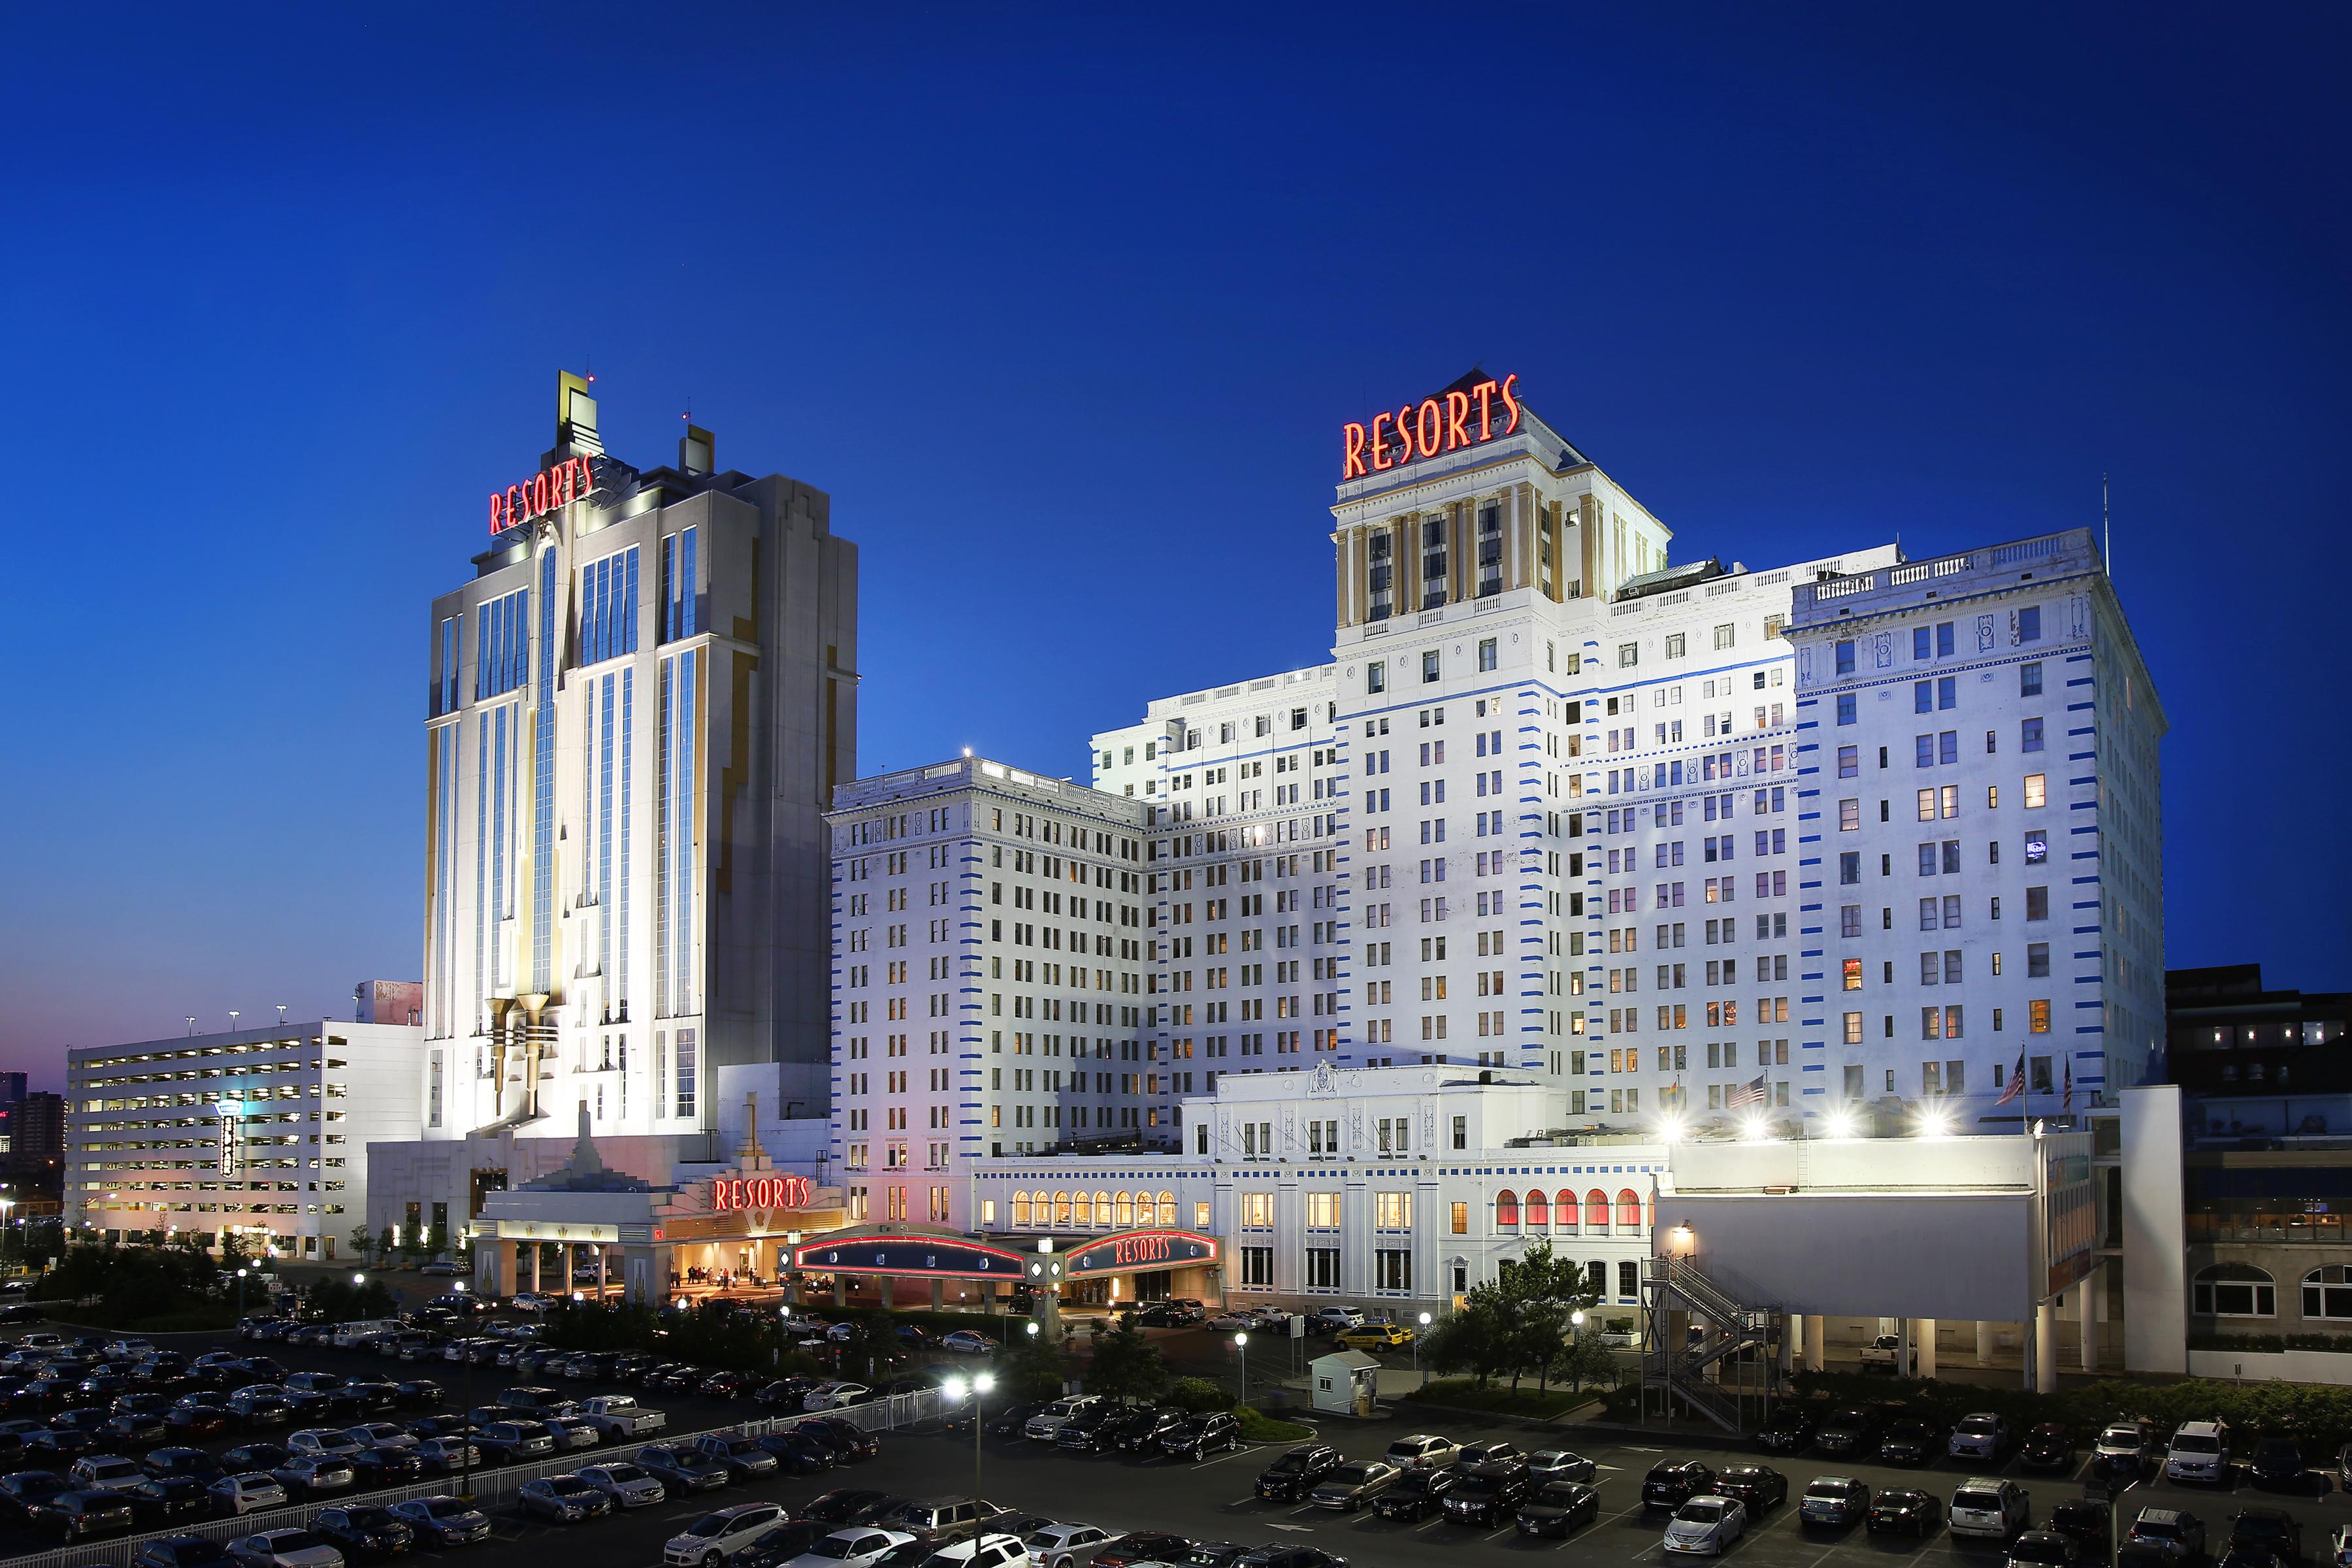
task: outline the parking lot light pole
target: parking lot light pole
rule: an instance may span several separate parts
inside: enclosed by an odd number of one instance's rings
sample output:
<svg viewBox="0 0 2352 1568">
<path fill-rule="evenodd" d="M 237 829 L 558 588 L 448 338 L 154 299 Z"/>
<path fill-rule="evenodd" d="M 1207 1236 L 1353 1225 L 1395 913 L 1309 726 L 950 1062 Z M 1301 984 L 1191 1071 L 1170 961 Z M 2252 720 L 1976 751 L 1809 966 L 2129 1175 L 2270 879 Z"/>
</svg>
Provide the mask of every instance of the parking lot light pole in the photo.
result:
<svg viewBox="0 0 2352 1568">
<path fill-rule="evenodd" d="M 1239 1353 L 1239 1394 L 1236 1404 L 1244 1405 L 1247 1405 L 1246 1384 L 1246 1347 L 1249 1333 L 1244 1330 L 1236 1331 L 1234 1342 Z"/>
<path fill-rule="evenodd" d="M 1418 1314 L 1418 1330 L 1412 1338 L 1413 1365 L 1416 1377 L 1416 1385 L 1420 1386 L 1419 1352 L 1422 1335 L 1426 1333 L 1433 1321 L 1432 1314 L 1426 1311 Z"/>
</svg>

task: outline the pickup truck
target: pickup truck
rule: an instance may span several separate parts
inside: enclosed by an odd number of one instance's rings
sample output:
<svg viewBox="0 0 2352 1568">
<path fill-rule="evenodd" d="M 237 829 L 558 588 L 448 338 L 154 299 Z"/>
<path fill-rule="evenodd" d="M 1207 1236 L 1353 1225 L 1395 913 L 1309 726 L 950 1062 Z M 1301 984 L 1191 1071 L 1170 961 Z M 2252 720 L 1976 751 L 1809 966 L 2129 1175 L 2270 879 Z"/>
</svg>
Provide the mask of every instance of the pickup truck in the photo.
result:
<svg viewBox="0 0 2352 1568">
<path fill-rule="evenodd" d="M 664 1430 L 667 1425 L 666 1412 L 639 1405 L 631 1394 L 593 1396 L 582 1403 L 581 1415 L 608 1439 L 642 1436 Z"/>
<path fill-rule="evenodd" d="M 1880 1367 L 1899 1376 L 1909 1375 L 1910 1368 L 1904 1363 L 1902 1342 L 1898 1335 L 1880 1335 L 1860 1351 L 1860 1363 L 1864 1371 Z"/>
</svg>

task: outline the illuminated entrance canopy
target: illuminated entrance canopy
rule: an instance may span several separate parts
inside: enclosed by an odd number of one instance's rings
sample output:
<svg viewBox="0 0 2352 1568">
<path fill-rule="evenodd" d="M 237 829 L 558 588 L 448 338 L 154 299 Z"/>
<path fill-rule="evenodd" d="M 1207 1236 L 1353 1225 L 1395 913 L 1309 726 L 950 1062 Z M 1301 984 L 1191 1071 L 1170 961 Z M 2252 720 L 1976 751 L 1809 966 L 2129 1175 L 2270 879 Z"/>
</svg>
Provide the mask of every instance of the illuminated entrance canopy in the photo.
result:
<svg viewBox="0 0 2352 1568">
<path fill-rule="evenodd" d="M 1516 372 L 1500 379 L 1476 382 L 1375 416 L 1370 426 L 1351 421 L 1343 426 L 1343 480 L 1472 447 L 1517 431 L 1523 413 L 1515 394 Z"/>
<path fill-rule="evenodd" d="M 807 1271 L 970 1279 L 1021 1279 L 1033 1264 L 1053 1260 L 1052 1256 L 1015 1250 L 962 1237 L 872 1233 L 817 1239 L 793 1248 L 793 1268 Z M 1059 1274 L 1070 1279 L 1143 1270 L 1210 1265 L 1219 1260 L 1219 1246 L 1214 1238 L 1188 1231 L 1158 1229 L 1120 1234 L 1088 1241 L 1079 1251 L 1064 1256 Z"/>
</svg>

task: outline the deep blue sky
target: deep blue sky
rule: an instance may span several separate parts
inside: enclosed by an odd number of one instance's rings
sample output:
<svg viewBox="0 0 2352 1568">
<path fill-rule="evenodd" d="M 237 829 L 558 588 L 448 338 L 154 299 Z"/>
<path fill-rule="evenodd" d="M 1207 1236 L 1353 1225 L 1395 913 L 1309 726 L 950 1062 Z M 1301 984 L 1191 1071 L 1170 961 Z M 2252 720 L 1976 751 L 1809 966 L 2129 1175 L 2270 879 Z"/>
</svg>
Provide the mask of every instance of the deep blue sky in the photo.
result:
<svg viewBox="0 0 2352 1568">
<path fill-rule="evenodd" d="M 0 434 L 13 526 L 0 613 L 10 741 L 0 764 L 0 1060 L 55 1082 L 60 1047 L 179 1033 L 182 1018 L 345 1009 L 353 980 L 418 973 L 426 600 L 465 576 L 488 489 L 525 474 L 549 441 L 555 369 L 592 363 L 614 452 L 644 465 L 669 460 L 688 398 L 730 467 L 788 472 L 832 492 L 836 527 L 864 549 L 863 767 L 874 772 L 975 747 L 1048 771 L 1080 770 L 1086 737 L 1157 695 L 1315 659 L 1328 646 L 1328 515 L 1339 424 L 1486 363 L 1671 524 L 1676 559 L 1717 552 L 1759 565 L 1894 536 L 1920 554 L 2098 518 L 2100 471 L 2114 473 L 2116 577 L 2174 724 L 2165 752 L 2169 961 L 2263 960 L 2277 984 L 2348 986 L 2339 554 L 2347 422 L 2347 31 L 2333 7 L 1966 9 L 1947 24 L 1854 8 L 771 7 L 607 8 L 287 7 L 18 15 L 0 113 Z"/>
</svg>

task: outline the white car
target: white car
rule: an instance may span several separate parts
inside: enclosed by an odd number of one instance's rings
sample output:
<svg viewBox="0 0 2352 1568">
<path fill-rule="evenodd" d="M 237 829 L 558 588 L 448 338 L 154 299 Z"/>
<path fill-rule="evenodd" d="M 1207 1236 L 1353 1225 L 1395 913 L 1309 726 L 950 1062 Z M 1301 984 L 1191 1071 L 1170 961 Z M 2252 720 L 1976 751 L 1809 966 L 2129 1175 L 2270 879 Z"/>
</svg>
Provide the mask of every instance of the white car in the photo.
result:
<svg viewBox="0 0 2352 1568">
<path fill-rule="evenodd" d="M 268 1509 L 281 1508 L 288 1505 L 289 1500 L 285 1488 L 273 1477 L 262 1471 L 221 1477 L 207 1489 L 221 1511 L 235 1516 Z"/>
<path fill-rule="evenodd" d="M 386 1422 L 362 1424 L 346 1429 L 346 1435 L 362 1447 L 413 1448 L 419 1439 L 401 1426 Z"/>
<path fill-rule="evenodd" d="M 1322 1309 L 1316 1314 L 1310 1325 L 1330 1332 L 1336 1332 L 1364 1325 L 1367 1316 L 1361 1309 L 1348 1307 L 1333 1306 Z"/>
<path fill-rule="evenodd" d="M 338 1456 L 320 1454 L 293 1454 L 270 1472 L 273 1477 L 290 1489 L 298 1489 L 305 1497 L 315 1497 L 325 1493 L 347 1489 L 355 1484 L 356 1477 L 353 1468 L 347 1460 Z"/>
<path fill-rule="evenodd" d="M 611 1497 L 617 1507 L 625 1510 L 661 1503 L 667 1500 L 667 1489 L 662 1481 L 635 1464 L 624 1461 L 583 1467 L 579 1473 L 582 1479 Z"/>
<path fill-rule="evenodd" d="M 1719 1554 L 1738 1540 L 1747 1524 L 1746 1506 L 1736 1499 L 1704 1495 L 1691 1498 L 1677 1509 L 1667 1524 L 1664 1539 L 1664 1550 L 1670 1553 L 1698 1554 Z"/>
<path fill-rule="evenodd" d="M 525 1291 L 513 1296 L 509 1303 L 513 1310 L 527 1312 L 542 1312 L 556 1305 L 564 1298 L 553 1293 Z"/>
<path fill-rule="evenodd" d="M 996 1345 L 985 1336 L 971 1330 L 957 1330 L 944 1336 L 940 1342 L 942 1349 L 958 1354 L 989 1354 L 995 1351 Z"/>
<path fill-rule="evenodd" d="M 595 1446 L 602 1440 L 603 1433 L 599 1426 L 584 1415 L 558 1415 L 546 1418 L 542 1423 L 555 1437 L 559 1447 L 566 1450 Z"/>
<path fill-rule="evenodd" d="M 308 1529 L 280 1529 L 239 1538 L 228 1542 L 227 1551 L 240 1568 L 343 1568 L 344 1558 L 339 1550 Z"/>
<path fill-rule="evenodd" d="M 1954 1427 L 1948 1443 L 1948 1455 L 1953 1458 L 1996 1461 L 2008 1442 L 2009 1429 L 2005 1419 L 1990 1413 L 1972 1413 L 1962 1416 Z"/>
<path fill-rule="evenodd" d="M 1053 1441 L 1056 1439 L 1063 1426 L 1078 1412 L 1101 1403 L 1100 1395 L 1075 1395 L 1057 1400 L 1032 1417 L 1024 1427 L 1024 1435 L 1032 1440 Z"/>
<path fill-rule="evenodd" d="M 870 1396 L 872 1390 L 866 1385 L 852 1382 L 829 1382 L 819 1385 L 804 1396 L 802 1406 L 804 1411 L 816 1412 L 843 1407 L 859 1403 Z"/>
<path fill-rule="evenodd" d="M 68 1471 L 68 1479 L 77 1489 L 99 1491 L 128 1491 L 148 1479 L 145 1470 L 138 1462 L 119 1456 L 91 1455 L 75 1461 Z"/>
<path fill-rule="evenodd" d="M 2026 1492 L 2013 1481 L 1992 1478 L 1972 1478 L 1962 1482 L 1954 1492 L 1947 1510 L 1948 1529 L 1952 1535 L 2007 1541 L 2030 1524 L 2030 1505 Z"/>
<path fill-rule="evenodd" d="M 783 1564 L 782 1568 L 869 1568 L 886 1553 L 918 1538 L 907 1532 L 879 1529 L 872 1526 L 854 1526 L 836 1531 L 814 1542 L 805 1552 Z"/>
<path fill-rule="evenodd" d="M 708 1514 L 664 1544 L 663 1563 L 672 1568 L 719 1568 L 727 1557 L 745 1548 L 765 1531 L 786 1519 L 785 1510 L 773 1501 L 734 1505 Z"/>
<path fill-rule="evenodd" d="M 583 1417 L 603 1432 L 617 1437 L 636 1436 L 663 1430 L 667 1426 L 666 1412 L 639 1405 L 634 1396 L 626 1394 L 608 1394 L 592 1397 L 583 1402 Z"/>
<path fill-rule="evenodd" d="M 1212 1330 L 1222 1331 L 1245 1330 L 1255 1326 L 1257 1321 L 1254 1313 L 1243 1310 L 1227 1310 L 1208 1318 L 1206 1326 Z"/>
<path fill-rule="evenodd" d="M 362 1451 L 367 1445 L 356 1440 L 348 1432 L 328 1428 L 304 1428 L 292 1432 L 286 1442 L 288 1449 L 297 1455 L 329 1456 L 346 1458 Z"/>
<path fill-rule="evenodd" d="M 945 1545 L 923 1562 L 922 1568 L 1024 1568 L 1027 1562 L 1026 1549 L 1018 1537 L 1005 1533 L 989 1533 Z"/>
<path fill-rule="evenodd" d="M 2183 1423 L 2175 1433 L 2167 1450 L 2164 1470 L 2167 1480 L 2184 1481 L 2228 1482 L 2231 1473 L 2229 1429 L 2220 1423 L 2207 1421 Z"/>
<path fill-rule="evenodd" d="M 1082 1568 L 1107 1546 L 1120 1538 L 1120 1534 L 1090 1525 L 1075 1523 L 1056 1523 L 1042 1527 L 1026 1537 L 1023 1543 L 1027 1552 L 1030 1568 Z"/>
<path fill-rule="evenodd" d="M 156 1353 L 157 1347 L 148 1341 L 142 1339 L 122 1339 L 107 1343 L 101 1352 L 102 1358 L 109 1362 L 136 1362 Z"/>
<path fill-rule="evenodd" d="M 1528 1465 L 1533 1485 L 1538 1487 L 1554 1480 L 1573 1480 L 1590 1484 L 1598 1482 L 1598 1467 L 1594 1460 L 1565 1450 L 1540 1450 L 1528 1456 Z"/>
</svg>

